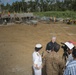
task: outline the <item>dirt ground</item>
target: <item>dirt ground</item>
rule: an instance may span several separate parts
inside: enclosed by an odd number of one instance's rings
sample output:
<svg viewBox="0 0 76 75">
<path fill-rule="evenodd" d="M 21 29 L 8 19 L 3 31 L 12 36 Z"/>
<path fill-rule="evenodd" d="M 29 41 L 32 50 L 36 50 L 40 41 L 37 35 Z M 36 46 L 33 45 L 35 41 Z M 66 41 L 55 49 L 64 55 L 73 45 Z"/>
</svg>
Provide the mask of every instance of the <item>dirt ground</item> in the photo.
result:
<svg viewBox="0 0 76 75">
<path fill-rule="evenodd" d="M 19 24 L 3 26 L 0 26 L 0 75 L 32 75 L 32 52 L 33 54 L 35 44 L 40 43 L 43 45 L 42 51 L 40 52 L 45 51 L 46 44 L 50 41 L 52 36 L 56 36 L 57 37 L 57 41 L 60 45 L 60 42 L 65 42 L 69 40 L 71 40 L 76 41 L 76 26 L 74 25 L 68 25 L 60 23 L 58 24 L 50 24 L 38 23 L 38 25 L 37 26 L 33 26 L 22 24 L 21 25 Z M 60 54 L 61 56 L 63 51 L 61 48 L 60 50 Z"/>
</svg>

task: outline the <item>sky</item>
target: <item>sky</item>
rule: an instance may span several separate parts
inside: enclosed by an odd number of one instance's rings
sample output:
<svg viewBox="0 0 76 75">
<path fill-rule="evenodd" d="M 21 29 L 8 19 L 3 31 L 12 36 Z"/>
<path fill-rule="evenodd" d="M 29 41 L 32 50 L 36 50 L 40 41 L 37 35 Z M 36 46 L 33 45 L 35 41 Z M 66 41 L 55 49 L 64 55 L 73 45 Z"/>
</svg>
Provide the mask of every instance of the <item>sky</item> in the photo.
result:
<svg viewBox="0 0 76 75">
<path fill-rule="evenodd" d="M 6 5 L 7 3 L 11 4 L 16 1 L 22 1 L 20 0 L 1 0 L 1 4 L 2 3 Z M 27 1 L 31 1 L 29 0 L 24 0 Z"/>
<path fill-rule="evenodd" d="M 1 0 L 1 4 L 2 2 L 5 6 L 7 3 L 11 4 L 16 1 L 23 1 L 21 0 Z M 25 0 L 26 2 L 31 0 Z"/>
</svg>

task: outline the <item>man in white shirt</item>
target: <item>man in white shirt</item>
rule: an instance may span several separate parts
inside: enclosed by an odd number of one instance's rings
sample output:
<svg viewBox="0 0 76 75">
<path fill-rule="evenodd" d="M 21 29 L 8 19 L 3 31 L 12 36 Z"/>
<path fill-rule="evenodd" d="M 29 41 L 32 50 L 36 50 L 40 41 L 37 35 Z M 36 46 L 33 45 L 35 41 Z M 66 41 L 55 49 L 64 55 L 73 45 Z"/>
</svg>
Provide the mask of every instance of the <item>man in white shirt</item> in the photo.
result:
<svg viewBox="0 0 76 75">
<path fill-rule="evenodd" d="M 40 54 L 39 53 L 40 49 L 41 51 L 42 45 L 40 44 L 36 44 L 35 49 L 35 51 L 33 53 L 33 64 L 34 74 L 37 75 L 42 75 L 42 58 Z"/>
</svg>

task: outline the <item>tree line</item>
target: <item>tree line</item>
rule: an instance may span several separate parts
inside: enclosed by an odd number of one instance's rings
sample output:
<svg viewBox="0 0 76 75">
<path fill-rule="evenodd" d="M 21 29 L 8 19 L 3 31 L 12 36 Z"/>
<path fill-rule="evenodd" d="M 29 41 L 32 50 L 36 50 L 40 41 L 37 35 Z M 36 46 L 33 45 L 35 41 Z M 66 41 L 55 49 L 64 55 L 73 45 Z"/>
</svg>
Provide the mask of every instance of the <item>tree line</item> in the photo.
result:
<svg viewBox="0 0 76 75">
<path fill-rule="evenodd" d="M 33 0 L 35 1 L 31 0 L 27 2 L 24 1 L 26 0 L 23 0 L 19 2 L 17 1 L 12 3 L 12 4 L 11 6 L 8 2 L 6 5 L 2 4 L 1 3 L 1 7 L 2 11 L 5 10 L 12 12 L 40 12 L 53 11 L 64 11 L 68 10 L 72 11 L 76 11 L 76 6 L 75 8 L 76 4 L 76 0 Z"/>
</svg>

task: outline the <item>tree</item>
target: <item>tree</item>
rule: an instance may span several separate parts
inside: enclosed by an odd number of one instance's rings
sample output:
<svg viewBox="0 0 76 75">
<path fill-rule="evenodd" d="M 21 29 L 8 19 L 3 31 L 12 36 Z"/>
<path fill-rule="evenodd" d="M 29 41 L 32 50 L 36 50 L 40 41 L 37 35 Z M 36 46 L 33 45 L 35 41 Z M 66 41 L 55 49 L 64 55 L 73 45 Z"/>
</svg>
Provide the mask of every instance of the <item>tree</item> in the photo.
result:
<svg viewBox="0 0 76 75">
<path fill-rule="evenodd" d="M 59 0 L 31 0 L 27 2 L 24 1 L 26 0 L 23 0 L 19 2 L 17 1 L 12 3 L 12 5 L 11 5 L 7 3 L 6 6 L 3 4 L 1 5 L 2 9 L 7 10 L 12 12 L 16 11 L 14 12 L 27 12 L 28 10 L 32 12 L 36 12 L 41 11 L 41 12 L 50 11 L 59 11 L 72 10 L 76 11 L 76 7 L 75 9 L 76 4 L 76 0 L 61 0 L 63 1 Z"/>
<path fill-rule="evenodd" d="M 74 0 L 72 3 L 72 8 L 75 12 L 76 10 L 76 0 Z"/>
</svg>

